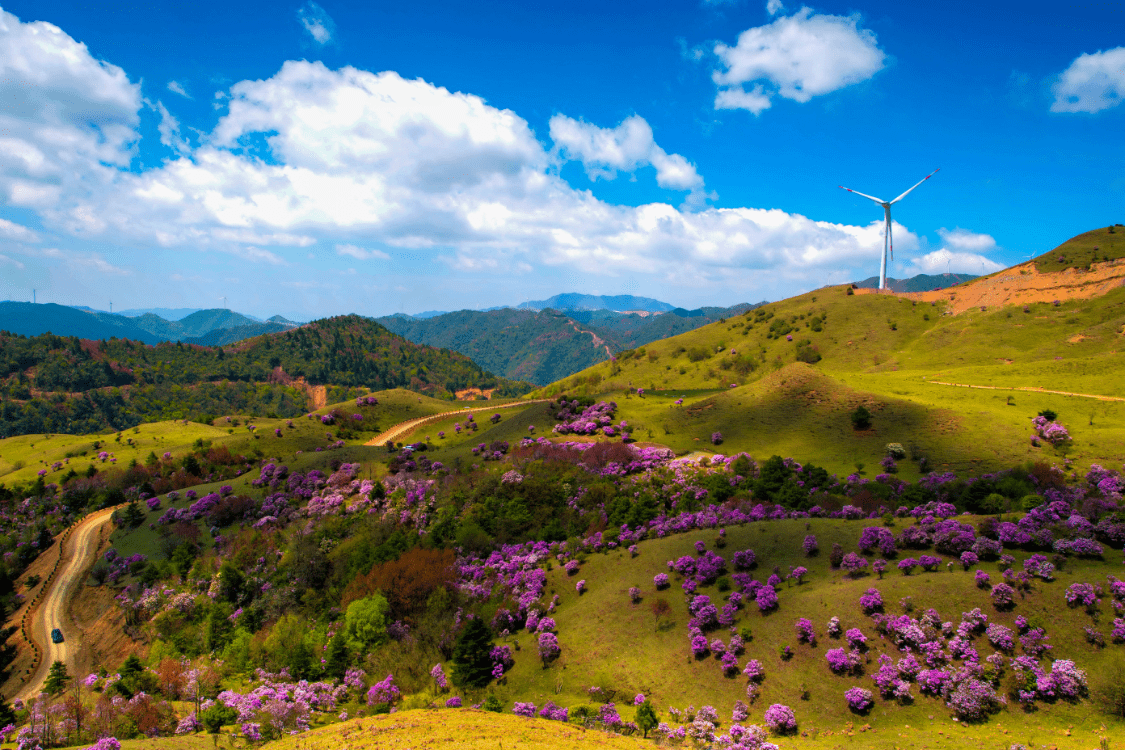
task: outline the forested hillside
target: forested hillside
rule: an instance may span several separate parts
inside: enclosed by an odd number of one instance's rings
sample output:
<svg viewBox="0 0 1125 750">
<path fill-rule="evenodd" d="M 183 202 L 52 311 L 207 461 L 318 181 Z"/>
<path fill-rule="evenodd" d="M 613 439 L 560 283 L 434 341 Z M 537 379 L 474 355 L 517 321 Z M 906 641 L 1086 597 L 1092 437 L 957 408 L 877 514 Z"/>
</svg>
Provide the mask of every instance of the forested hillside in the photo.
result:
<svg viewBox="0 0 1125 750">
<path fill-rule="evenodd" d="M 290 417 L 304 412 L 309 405 L 304 385 L 326 386 L 333 401 L 350 397 L 351 389 L 378 390 L 400 387 L 450 398 L 455 391 L 467 388 L 494 389 L 506 396 L 528 390 L 526 386 L 493 376 L 464 355 L 409 342 L 372 321 L 355 315 L 317 321 L 299 329 L 250 339 L 233 348 L 198 346 L 166 342 L 152 346 L 124 339 L 96 341 L 50 335 L 27 337 L 0 332 L 0 434 L 8 436 L 38 432 L 91 432 L 108 428 L 119 429 L 155 419 L 185 418 L 200 419 L 226 412 Z"/>
</svg>

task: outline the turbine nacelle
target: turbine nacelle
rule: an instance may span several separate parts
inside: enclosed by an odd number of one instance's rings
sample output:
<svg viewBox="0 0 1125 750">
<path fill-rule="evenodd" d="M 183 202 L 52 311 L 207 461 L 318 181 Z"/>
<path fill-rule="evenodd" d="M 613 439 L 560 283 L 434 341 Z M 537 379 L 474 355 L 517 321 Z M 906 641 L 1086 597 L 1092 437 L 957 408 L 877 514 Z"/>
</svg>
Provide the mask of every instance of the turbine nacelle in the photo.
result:
<svg viewBox="0 0 1125 750">
<path fill-rule="evenodd" d="M 893 250 L 891 206 L 901 200 L 912 191 L 939 171 L 940 167 L 934 171 L 894 199 L 890 201 L 885 201 L 879 198 L 865 194 L 843 186 L 838 186 L 847 191 L 868 199 L 883 207 L 885 214 L 885 237 L 884 250 L 882 255 L 880 272 L 879 289 L 882 290 L 886 288 L 886 267 L 888 256 L 893 260 Z"/>
</svg>

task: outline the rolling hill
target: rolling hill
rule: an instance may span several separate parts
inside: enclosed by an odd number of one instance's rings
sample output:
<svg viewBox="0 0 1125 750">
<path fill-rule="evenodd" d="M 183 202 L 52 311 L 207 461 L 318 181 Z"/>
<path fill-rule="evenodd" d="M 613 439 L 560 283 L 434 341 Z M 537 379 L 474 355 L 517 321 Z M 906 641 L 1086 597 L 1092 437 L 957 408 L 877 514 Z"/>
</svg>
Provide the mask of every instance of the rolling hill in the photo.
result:
<svg viewBox="0 0 1125 750">
<path fill-rule="evenodd" d="M 873 466 L 886 442 L 914 443 L 934 466 L 947 463 L 979 468 L 1045 456 L 1060 462 L 1064 456 L 1083 466 L 1100 461 L 1118 464 L 1125 460 L 1125 382 L 1120 377 L 1125 330 L 1125 261 L 1117 259 L 1095 261 L 1090 267 L 1041 273 L 1039 259 L 944 291 L 899 294 L 831 287 L 763 306 L 737 317 L 618 354 L 617 361 L 601 363 L 540 390 L 538 394 L 607 394 L 622 402 L 621 392 L 640 387 L 673 397 L 682 391 L 713 390 L 710 423 L 734 431 L 754 422 L 752 412 L 776 400 L 778 412 L 755 432 L 751 452 L 795 455 L 804 435 L 848 425 L 848 414 L 860 402 L 877 409 L 915 410 L 910 420 L 874 420 L 882 443 L 861 447 L 847 429 L 841 439 L 814 442 L 816 457 L 837 471 L 859 460 Z M 1030 444 L 1031 418 L 1046 407 L 1056 411 L 1075 439 L 1062 449 L 1037 449 Z M 1111 233 L 1104 229 L 1082 235 L 1044 257 L 1075 256 L 1074 243 L 1115 247 Z M 628 403 L 659 441 L 663 418 L 634 399 Z M 704 419 L 689 434 L 706 441 L 708 420 Z M 821 397 L 830 393 L 851 394 L 838 399 Z"/>
<path fill-rule="evenodd" d="M 339 401 L 364 391 L 402 387 L 451 399 L 457 391 L 472 389 L 510 396 L 530 389 L 530 385 L 491 375 L 463 354 L 413 343 L 358 315 L 316 321 L 303 327 L 244 340 L 232 349 L 165 342 L 152 346 L 125 339 L 94 341 L 50 335 L 30 337 L 0 335 L 0 435 L 57 432 L 84 433 L 128 427 L 147 421 L 188 418 L 205 421 L 219 413 L 237 413 L 291 417 L 308 411 L 318 393 L 322 401 Z"/>
<path fill-rule="evenodd" d="M 608 360 L 617 352 L 696 328 L 709 322 L 740 313 L 752 306 L 744 304 L 730 308 L 707 308 L 690 311 L 677 308 L 665 313 L 622 313 L 607 309 L 558 311 L 550 308 L 540 310 L 505 308 L 486 311 L 464 311 L 442 314 L 422 319 L 404 315 L 396 315 L 376 319 L 382 325 L 412 341 L 451 349 L 467 355 L 487 370 L 543 386 L 599 362 Z"/>
</svg>

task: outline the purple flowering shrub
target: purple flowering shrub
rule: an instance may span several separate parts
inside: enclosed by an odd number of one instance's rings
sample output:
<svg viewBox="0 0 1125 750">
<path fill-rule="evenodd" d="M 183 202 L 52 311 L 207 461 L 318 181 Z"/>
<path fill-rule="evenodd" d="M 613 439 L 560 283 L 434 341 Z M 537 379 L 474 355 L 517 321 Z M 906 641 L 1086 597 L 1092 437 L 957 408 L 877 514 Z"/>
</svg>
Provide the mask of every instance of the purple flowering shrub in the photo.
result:
<svg viewBox="0 0 1125 750">
<path fill-rule="evenodd" d="M 664 573 L 661 573 L 654 576 L 654 584 L 657 589 L 663 589 L 669 587 L 669 580 L 668 575 Z"/>
<path fill-rule="evenodd" d="M 819 550 L 818 542 L 815 535 L 810 534 L 805 537 L 803 544 L 803 548 L 805 555 L 810 557 L 816 555 Z"/>
<path fill-rule="evenodd" d="M 1082 606 L 1088 608 L 1092 608 L 1096 606 L 1098 602 L 1098 596 L 1093 585 L 1086 583 L 1074 583 L 1067 587 L 1064 596 L 1065 600 L 1070 607 L 1075 607 Z"/>
<path fill-rule="evenodd" d="M 924 554 L 919 557 L 918 560 L 919 565 L 927 572 L 932 572 L 942 563 L 942 559 L 940 557 Z"/>
<path fill-rule="evenodd" d="M 539 634 L 538 639 L 538 650 L 539 656 L 545 667 L 548 663 L 557 658 L 561 651 L 557 637 L 553 632 L 547 631 Z"/>
<path fill-rule="evenodd" d="M 998 609 L 1006 609 L 1014 606 L 1015 589 L 1007 583 L 1000 583 L 992 588 L 991 596 L 994 606 Z"/>
<path fill-rule="evenodd" d="M 864 612 L 869 614 L 880 610 L 883 606 L 883 600 L 878 589 L 870 588 L 860 597 L 859 603 Z"/>
<path fill-rule="evenodd" d="M 738 570 L 749 570 L 756 566 L 756 553 L 751 549 L 734 552 L 733 559 L 734 567 Z"/>
<path fill-rule="evenodd" d="M 898 569 L 902 571 L 904 575 L 910 575 L 914 568 L 918 566 L 919 562 L 916 558 L 907 558 L 900 560 L 897 564 Z"/>
<path fill-rule="evenodd" d="M 798 642 L 804 642 L 814 646 L 816 642 L 816 634 L 812 622 L 806 618 L 801 618 L 796 621 L 795 628 Z"/>
<path fill-rule="evenodd" d="M 982 570 L 978 569 L 975 573 L 974 578 L 976 586 L 983 589 L 989 587 L 991 578 L 990 578 L 989 574 Z"/>
<path fill-rule="evenodd" d="M 797 723 L 795 715 L 791 708 L 782 704 L 773 704 L 765 711 L 764 718 L 765 724 L 773 731 L 780 734 L 784 734 L 793 731 L 797 728 Z"/>
<path fill-rule="evenodd" d="M 853 552 L 845 554 L 840 564 L 840 568 L 846 571 L 849 576 L 854 577 L 863 573 L 869 565 L 869 561 L 865 558 Z"/>
<path fill-rule="evenodd" d="M 855 712 L 861 713 L 870 709 L 874 704 L 874 700 L 872 692 L 863 688 L 857 687 L 853 687 L 845 692 L 845 698 L 850 709 Z"/>
<path fill-rule="evenodd" d="M 776 608 L 778 604 L 776 592 L 773 586 L 767 584 L 759 588 L 756 593 L 755 600 L 761 612 L 766 613 Z"/>
<path fill-rule="evenodd" d="M 367 705 L 376 705 L 381 703 L 392 704 L 398 701 L 401 695 L 399 688 L 394 683 L 394 679 L 393 674 L 388 674 L 385 679 L 372 685 L 366 694 Z"/>
</svg>

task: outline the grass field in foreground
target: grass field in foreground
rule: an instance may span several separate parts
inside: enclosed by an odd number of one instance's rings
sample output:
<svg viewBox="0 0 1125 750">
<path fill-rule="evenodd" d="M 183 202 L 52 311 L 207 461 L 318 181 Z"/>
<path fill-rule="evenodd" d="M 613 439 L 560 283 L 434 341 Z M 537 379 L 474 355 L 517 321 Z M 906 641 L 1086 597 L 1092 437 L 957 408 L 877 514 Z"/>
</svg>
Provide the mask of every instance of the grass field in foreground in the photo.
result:
<svg viewBox="0 0 1125 750">
<path fill-rule="evenodd" d="M 1101 649 L 1086 643 L 1082 627 L 1090 625 L 1105 632 L 1112 614 L 1107 603 L 1097 621 L 1080 609 L 1068 608 L 1062 593 L 1075 581 L 1097 583 L 1120 571 L 1120 552 L 1110 551 L 1106 560 L 1069 561 L 1053 582 L 1041 582 L 1009 612 L 997 612 L 986 591 L 974 586 L 973 573 L 956 564 L 954 570 L 904 576 L 898 572 L 852 579 L 830 569 L 826 555 L 834 541 L 852 551 L 866 522 L 810 519 L 759 523 L 727 528 L 727 545 L 717 552 L 729 560 L 736 550 L 753 548 L 759 560 L 754 576 L 762 580 L 777 566 L 784 574 L 791 565 L 805 565 L 810 571 L 805 584 L 780 588 L 778 611 L 762 616 L 752 602 L 742 610 L 735 625 L 750 628 L 753 636 L 739 662 L 761 659 L 767 673 L 748 723 L 760 723 L 766 706 L 781 702 L 794 708 L 804 737 L 785 741 L 784 747 L 964 747 L 967 741 L 998 748 L 1037 737 L 1035 745 L 1082 748 L 1095 747 L 1104 722 L 1110 737 L 1125 737 L 1125 722 L 1111 722 L 1089 702 L 1042 704 L 1031 714 L 1013 705 L 980 725 L 961 726 L 941 700 L 917 694 L 911 706 L 876 698 L 876 707 L 865 717 L 849 712 L 842 693 L 853 685 L 875 690 L 871 678 L 881 652 L 900 659 L 901 654 L 877 634 L 857 603 L 861 593 L 871 586 L 881 590 L 887 613 L 901 613 L 900 599 L 910 595 L 916 617 L 932 606 L 944 620 L 960 621 L 962 613 L 979 606 L 992 621 L 1011 627 L 1019 614 L 1044 625 L 1054 649 L 1044 660 L 1070 658 L 1090 674 L 1091 683 L 1112 674 L 1123 646 L 1114 644 Z M 689 648 L 684 597 L 676 582 L 663 592 L 654 590 L 653 575 L 667 571 L 666 561 L 693 552 L 696 539 L 715 549 L 716 532 L 702 531 L 641 542 L 637 558 L 622 550 L 590 556 L 574 577 L 557 567 L 548 573 L 548 596 L 558 593 L 562 599 L 555 616 L 562 654 L 547 670 L 537 662 L 532 637 L 523 632 L 516 638 L 521 646 L 500 698 L 537 702 L 537 706 L 550 699 L 562 705 L 590 704 L 585 689 L 592 685 L 617 689 L 618 706 L 640 691 L 651 697 L 663 721 L 670 721 L 667 707 L 712 704 L 726 724 L 735 701 L 745 698 L 746 677 L 723 677 L 717 658 L 693 659 Z M 868 636 L 870 661 L 863 676 L 835 676 L 826 665 L 825 651 L 841 643 L 826 636 L 826 622 L 832 616 L 840 617 L 843 628 L 858 627 Z M 798 644 L 793 625 L 800 616 L 811 619 L 819 636 L 816 646 Z M 806 559 L 800 545 L 806 533 L 816 534 L 823 554 Z M 659 626 L 650 607 L 661 598 L 672 604 L 672 614 Z M 994 651 L 982 634 L 974 641 L 983 658 Z M 789 644 L 797 654 L 788 662 L 780 659 L 778 648 Z M 640 587 L 642 602 L 630 604 L 628 587 Z M 573 585 L 577 579 L 587 580 L 588 593 L 578 596 Z M 978 566 L 999 580 L 998 562 Z M 716 584 L 699 591 L 721 600 Z M 850 724 L 857 739 L 843 740 Z M 730 637 L 720 628 L 708 637 Z M 630 709 L 621 709 L 623 718 L 631 718 Z M 864 724 L 874 731 L 858 732 Z M 1029 553 L 1015 553 L 1019 561 Z"/>
</svg>

